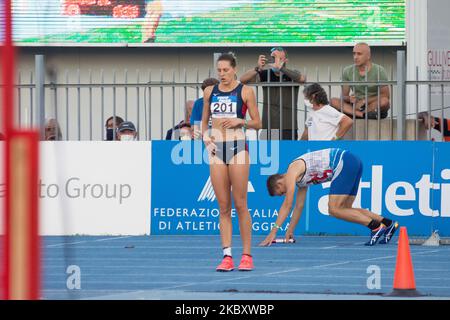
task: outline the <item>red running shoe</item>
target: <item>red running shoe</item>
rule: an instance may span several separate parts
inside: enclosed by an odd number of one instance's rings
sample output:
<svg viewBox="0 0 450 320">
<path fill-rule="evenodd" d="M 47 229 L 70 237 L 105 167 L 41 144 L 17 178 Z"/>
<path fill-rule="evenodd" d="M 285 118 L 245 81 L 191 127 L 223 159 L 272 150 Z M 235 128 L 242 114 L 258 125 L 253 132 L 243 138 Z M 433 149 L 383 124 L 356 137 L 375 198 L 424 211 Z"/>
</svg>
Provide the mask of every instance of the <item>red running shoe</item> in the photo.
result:
<svg viewBox="0 0 450 320">
<path fill-rule="evenodd" d="M 252 256 L 246 255 L 242 255 L 241 261 L 239 267 L 238 266 L 239 271 L 252 271 L 254 268 L 253 260 Z"/>
<path fill-rule="evenodd" d="M 231 256 L 225 256 L 220 264 L 217 266 L 216 271 L 221 272 L 226 272 L 233 271 L 234 269 L 234 264 Z"/>
</svg>

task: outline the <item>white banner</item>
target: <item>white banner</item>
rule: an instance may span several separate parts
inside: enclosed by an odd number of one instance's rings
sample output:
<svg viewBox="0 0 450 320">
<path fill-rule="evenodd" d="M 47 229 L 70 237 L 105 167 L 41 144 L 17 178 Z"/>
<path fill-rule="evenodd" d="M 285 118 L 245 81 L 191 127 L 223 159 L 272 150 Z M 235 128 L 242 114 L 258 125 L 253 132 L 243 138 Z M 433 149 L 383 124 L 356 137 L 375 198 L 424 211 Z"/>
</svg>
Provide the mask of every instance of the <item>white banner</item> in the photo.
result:
<svg viewBox="0 0 450 320">
<path fill-rule="evenodd" d="M 40 177 L 39 184 L 40 206 L 40 235 L 139 235 L 150 234 L 150 204 L 151 144 L 147 142 L 40 142 Z M 0 179 L 0 197 L 4 201 L 4 180 Z M 0 231 L 3 226 L 3 219 L 0 219 Z M 1 201 L 1 207 L 3 215 L 3 201 Z"/>
</svg>

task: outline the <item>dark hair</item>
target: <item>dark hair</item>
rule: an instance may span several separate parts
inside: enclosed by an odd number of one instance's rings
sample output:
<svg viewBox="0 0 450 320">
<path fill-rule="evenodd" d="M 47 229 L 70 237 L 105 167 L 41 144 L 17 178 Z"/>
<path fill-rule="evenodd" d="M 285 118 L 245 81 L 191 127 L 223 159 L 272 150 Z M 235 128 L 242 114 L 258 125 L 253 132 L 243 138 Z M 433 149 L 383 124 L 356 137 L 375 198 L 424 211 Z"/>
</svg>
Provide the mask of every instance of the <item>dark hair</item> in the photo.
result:
<svg viewBox="0 0 450 320">
<path fill-rule="evenodd" d="M 277 183 L 283 176 L 282 174 L 276 174 L 269 176 L 269 178 L 267 180 L 267 188 L 270 195 L 270 196 L 274 196 Z"/>
<path fill-rule="evenodd" d="M 122 123 L 124 122 L 123 118 L 119 117 L 120 116 L 115 116 L 116 126 L 117 127 Z M 115 117 L 113 116 L 112 116 L 108 118 L 105 123 L 105 126 L 107 126 L 109 121 Z"/>
<path fill-rule="evenodd" d="M 215 78 L 208 78 L 204 80 L 202 84 L 201 89 L 204 91 L 207 87 L 218 84 L 219 82 L 219 80 Z"/>
<path fill-rule="evenodd" d="M 324 89 L 317 83 L 314 83 L 304 88 L 303 93 L 308 99 L 312 100 L 317 104 L 325 105 L 329 104 L 329 101 L 326 93 Z"/>
<path fill-rule="evenodd" d="M 228 61 L 233 68 L 235 68 L 237 65 L 237 61 L 235 56 L 234 53 L 230 52 L 228 53 L 222 53 L 217 60 L 217 62 L 222 61 Z"/>
</svg>

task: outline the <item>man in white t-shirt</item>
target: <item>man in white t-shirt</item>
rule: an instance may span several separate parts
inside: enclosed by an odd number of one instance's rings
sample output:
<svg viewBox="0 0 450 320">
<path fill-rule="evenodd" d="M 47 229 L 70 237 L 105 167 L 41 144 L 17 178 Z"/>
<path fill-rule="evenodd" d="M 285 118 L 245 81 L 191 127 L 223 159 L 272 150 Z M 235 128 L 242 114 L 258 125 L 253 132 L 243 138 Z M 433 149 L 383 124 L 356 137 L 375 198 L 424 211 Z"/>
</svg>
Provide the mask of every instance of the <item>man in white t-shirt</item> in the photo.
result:
<svg viewBox="0 0 450 320">
<path fill-rule="evenodd" d="M 329 105 L 329 102 L 325 91 L 319 84 L 315 83 L 306 87 L 303 92 L 305 99 L 305 106 L 311 109 L 308 119 L 306 120 L 305 127 L 301 140 L 337 140 L 342 138 L 352 126 L 353 120 Z"/>
</svg>

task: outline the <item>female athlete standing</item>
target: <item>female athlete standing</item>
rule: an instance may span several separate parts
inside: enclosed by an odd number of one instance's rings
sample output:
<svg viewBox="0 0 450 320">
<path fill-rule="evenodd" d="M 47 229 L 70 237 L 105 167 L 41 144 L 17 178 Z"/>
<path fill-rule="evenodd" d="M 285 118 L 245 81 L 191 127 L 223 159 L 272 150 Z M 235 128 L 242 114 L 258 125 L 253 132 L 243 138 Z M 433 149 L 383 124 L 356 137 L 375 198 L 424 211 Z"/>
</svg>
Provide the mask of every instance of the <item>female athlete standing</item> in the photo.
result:
<svg viewBox="0 0 450 320">
<path fill-rule="evenodd" d="M 221 263 L 215 270 L 220 271 L 232 271 L 234 267 L 231 250 L 232 232 L 231 205 L 231 195 L 233 196 L 234 204 L 238 214 L 240 232 L 243 245 L 243 254 L 238 270 L 243 271 L 249 271 L 253 269 L 253 262 L 251 254 L 251 237 L 252 231 L 251 218 L 247 206 L 247 193 L 250 161 L 244 132 L 245 128 L 260 129 L 262 125 L 253 89 L 238 82 L 236 75 L 236 60 L 233 54 L 227 53 L 220 56 L 217 61 L 217 70 L 220 83 L 214 86 L 207 87 L 204 92 L 204 108 L 202 118 L 202 124 L 203 140 L 209 152 L 211 181 L 218 201 L 220 212 L 220 232 L 224 258 Z M 211 132 L 208 132 L 208 123 L 210 116 L 212 120 Z M 248 109 L 251 120 L 245 118 Z"/>
</svg>

